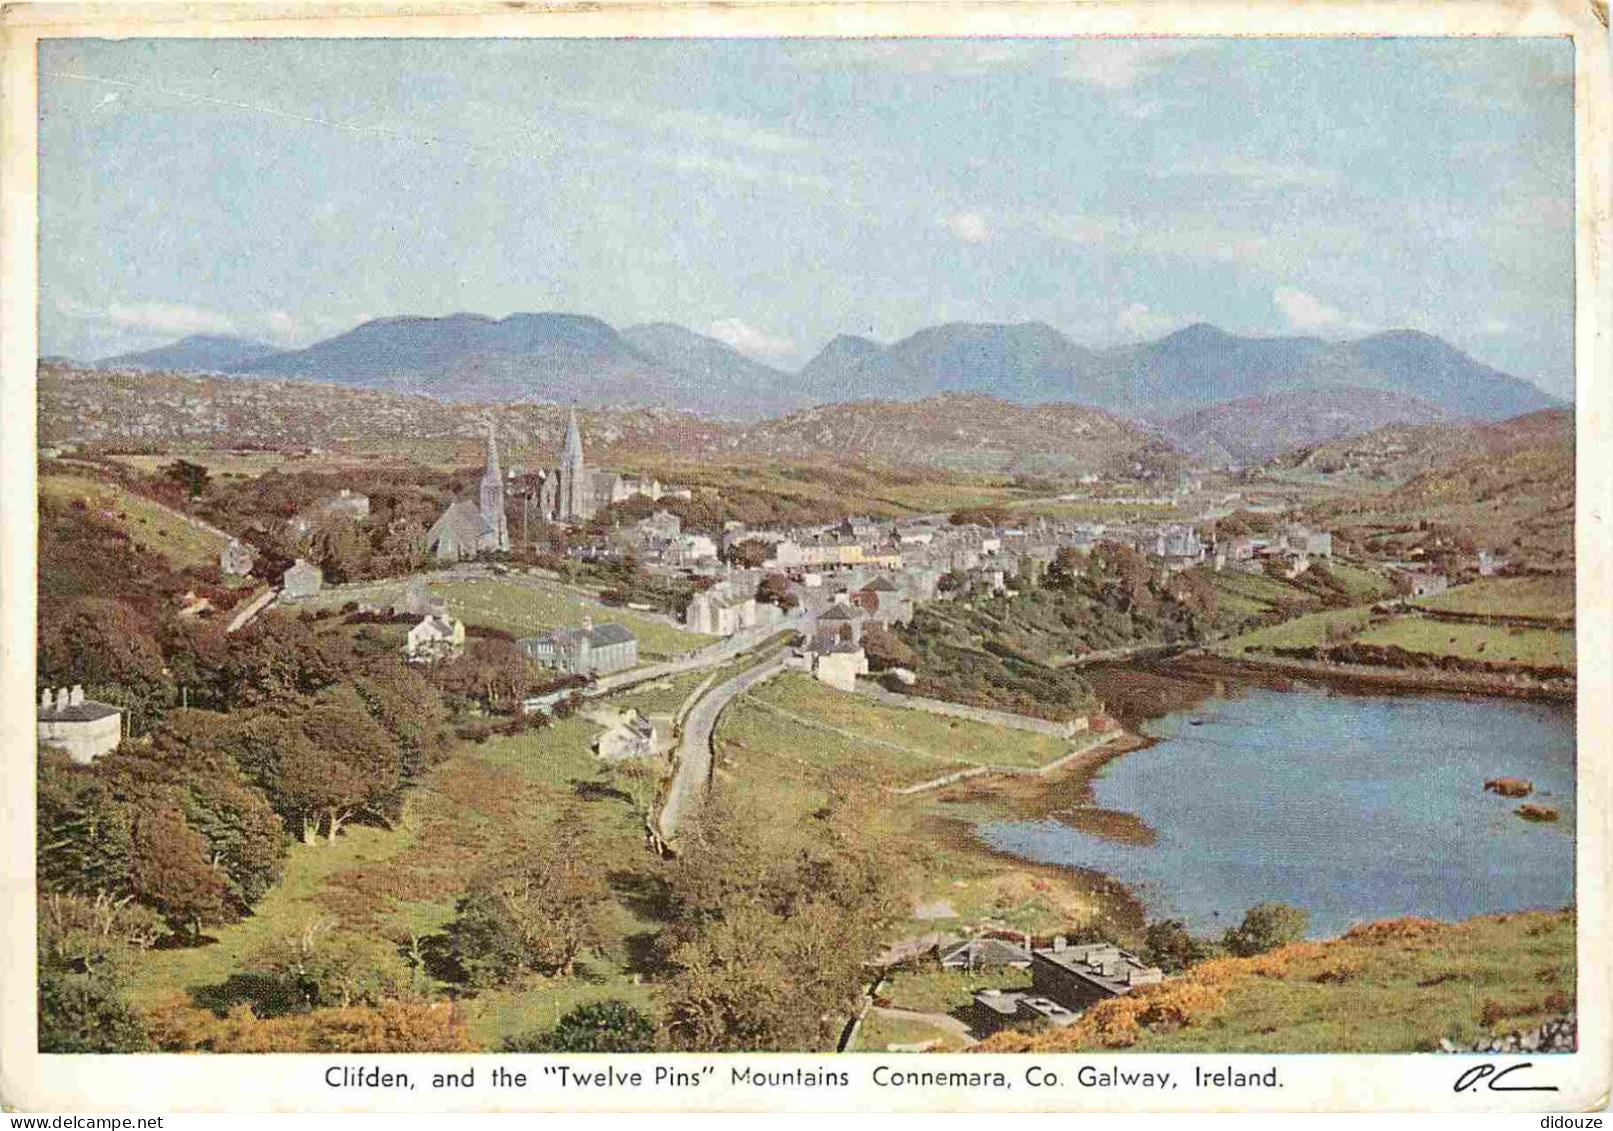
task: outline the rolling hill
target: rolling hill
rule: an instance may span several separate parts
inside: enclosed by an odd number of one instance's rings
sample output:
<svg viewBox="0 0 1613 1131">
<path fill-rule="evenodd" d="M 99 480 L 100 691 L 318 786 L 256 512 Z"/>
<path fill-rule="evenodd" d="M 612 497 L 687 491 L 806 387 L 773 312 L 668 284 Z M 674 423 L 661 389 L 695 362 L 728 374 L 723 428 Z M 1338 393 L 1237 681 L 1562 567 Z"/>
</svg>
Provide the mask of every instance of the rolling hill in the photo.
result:
<svg viewBox="0 0 1613 1131">
<path fill-rule="evenodd" d="M 1026 405 L 980 393 L 948 393 L 912 401 L 857 401 L 816 407 L 746 428 L 740 443 L 747 455 L 778 460 L 849 460 L 867 464 L 936 465 L 963 471 L 1026 474 L 1127 473 L 1141 466 L 1160 468 L 1183 462 L 1170 445 L 1148 431 L 1107 412 L 1084 405 L 1064 403 Z"/>
<path fill-rule="evenodd" d="M 1315 450 L 1318 445 L 1395 424 L 1427 424 L 1447 421 L 1447 413 L 1423 400 L 1392 391 L 1358 388 L 1333 388 L 1313 390 L 1293 390 L 1227 401 L 1171 419 L 1162 426 L 1162 431 L 1183 451 L 1210 465 L 1258 465 L 1295 449 Z"/>
<path fill-rule="evenodd" d="M 687 378 L 686 392 L 697 398 L 703 390 L 720 391 L 720 397 L 710 402 L 722 405 L 725 414 L 748 419 L 802 408 L 811 401 L 799 391 L 796 376 L 752 360 L 727 344 L 671 323 L 653 323 L 631 326 L 621 331 L 621 336 L 642 353 Z"/>
<path fill-rule="evenodd" d="M 158 348 L 112 356 L 96 363 L 99 368 L 230 373 L 243 370 L 257 363 L 264 362 L 283 352 L 277 347 L 262 342 L 236 336 L 197 334 Z"/>
</svg>

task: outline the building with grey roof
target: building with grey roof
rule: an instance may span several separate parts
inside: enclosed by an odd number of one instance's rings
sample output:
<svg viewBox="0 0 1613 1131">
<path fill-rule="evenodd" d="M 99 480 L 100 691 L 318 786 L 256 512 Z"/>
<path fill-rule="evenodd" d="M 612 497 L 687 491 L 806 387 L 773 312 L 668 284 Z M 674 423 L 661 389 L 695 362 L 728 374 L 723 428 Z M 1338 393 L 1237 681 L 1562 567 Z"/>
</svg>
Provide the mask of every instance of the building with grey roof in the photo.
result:
<svg viewBox="0 0 1613 1131">
<path fill-rule="evenodd" d="M 1068 945 L 1062 937 L 1055 940 L 1053 947 L 1033 950 L 1031 962 L 1033 986 L 1037 992 L 1077 1012 L 1099 1001 L 1125 993 L 1137 986 L 1156 983 L 1163 979 L 1163 971 L 1110 943 Z"/>
<path fill-rule="evenodd" d="M 638 642 L 636 636 L 623 625 L 614 622 L 596 626 L 586 620 L 584 626 L 577 629 L 557 629 L 517 641 L 518 647 L 530 658 L 544 665 L 574 674 L 602 674 L 631 668 L 638 664 Z"/>
<path fill-rule="evenodd" d="M 64 749 L 76 763 L 87 764 L 119 745 L 122 735 L 122 711 L 117 707 L 85 698 L 82 685 L 74 685 L 71 689 L 63 688 L 56 692 L 47 688 L 42 693 L 37 716 L 38 745 L 42 748 L 48 746 Z"/>
</svg>

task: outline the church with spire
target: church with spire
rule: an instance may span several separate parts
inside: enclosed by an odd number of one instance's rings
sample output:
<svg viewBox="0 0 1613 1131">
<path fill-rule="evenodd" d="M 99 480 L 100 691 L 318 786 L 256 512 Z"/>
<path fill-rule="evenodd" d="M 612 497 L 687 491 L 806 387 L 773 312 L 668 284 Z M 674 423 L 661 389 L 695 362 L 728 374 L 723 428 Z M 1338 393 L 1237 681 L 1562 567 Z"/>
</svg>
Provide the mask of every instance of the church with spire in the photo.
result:
<svg viewBox="0 0 1613 1131">
<path fill-rule="evenodd" d="M 428 531 L 426 537 L 428 551 L 441 560 L 451 561 L 472 558 L 483 552 L 508 552 L 511 547 L 505 501 L 504 477 L 500 467 L 494 425 L 490 420 L 487 427 L 486 464 L 475 500 L 461 498 L 450 505 Z"/>
</svg>

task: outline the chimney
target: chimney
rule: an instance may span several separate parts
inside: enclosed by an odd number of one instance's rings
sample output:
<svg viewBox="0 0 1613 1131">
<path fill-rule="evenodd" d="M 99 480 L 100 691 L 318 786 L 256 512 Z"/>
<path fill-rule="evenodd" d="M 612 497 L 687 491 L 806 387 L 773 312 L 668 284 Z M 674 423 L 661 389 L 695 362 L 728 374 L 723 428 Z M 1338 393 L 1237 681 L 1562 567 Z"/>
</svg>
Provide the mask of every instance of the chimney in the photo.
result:
<svg viewBox="0 0 1613 1131">
<path fill-rule="evenodd" d="M 47 687 L 42 692 L 40 704 L 40 711 L 47 712 L 54 710 L 54 697 L 52 689 Z"/>
<path fill-rule="evenodd" d="M 72 706 L 81 706 L 84 701 L 84 693 L 81 685 L 74 685 L 71 691 L 69 705 Z"/>
<path fill-rule="evenodd" d="M 69 689 L 65 688 L 58 689 L 55 710 L 59 712 L 63 711 L 68 707 L 70 699 Z"/>
<path fill-rule="evenodd" d="M 1068 947 L 1068 941 L 1066 937 L 1062 935 L 1057 935 L 1053 941 L 1053 950 L 1056 952 L 1062 952 Z"/>
</svg>

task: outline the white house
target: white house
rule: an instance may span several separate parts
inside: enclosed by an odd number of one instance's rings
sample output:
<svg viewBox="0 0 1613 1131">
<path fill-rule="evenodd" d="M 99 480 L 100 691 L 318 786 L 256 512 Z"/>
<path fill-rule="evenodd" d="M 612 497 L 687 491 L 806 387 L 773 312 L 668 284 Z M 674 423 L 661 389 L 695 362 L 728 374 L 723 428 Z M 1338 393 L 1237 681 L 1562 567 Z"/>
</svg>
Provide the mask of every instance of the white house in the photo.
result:
<svg viewBox="0 0 1613 1131">
<path fill-rule="evenodd" d="M 463 622 L 442 614 L 432 614 L 426 616 L 408 632 L 404 651 L 408 661 L 418 663 L 429 663 L 458 656 L 464 652 L 466 634 Z"/>
<path fill-rule="evenodd" d="M 122 735 L 122 713 L 119 708 L 85 698 L 82 686 L 74 685 L 71 689 L 63 688 L 54 693 L 48 688 L 42 692 L 37 718 L 38 745 L 64 748 L 76 763 L 87 764 L 119 745 Z"/>
<path fill-rule="evenodd" d="M 293 600 L 314 596 L 321 590 L 323 582 L 323 576 L 318 566 L 299 558 L 283 575 L 282 586 L 282 596 L 286 599 Z"/>
</svg>

